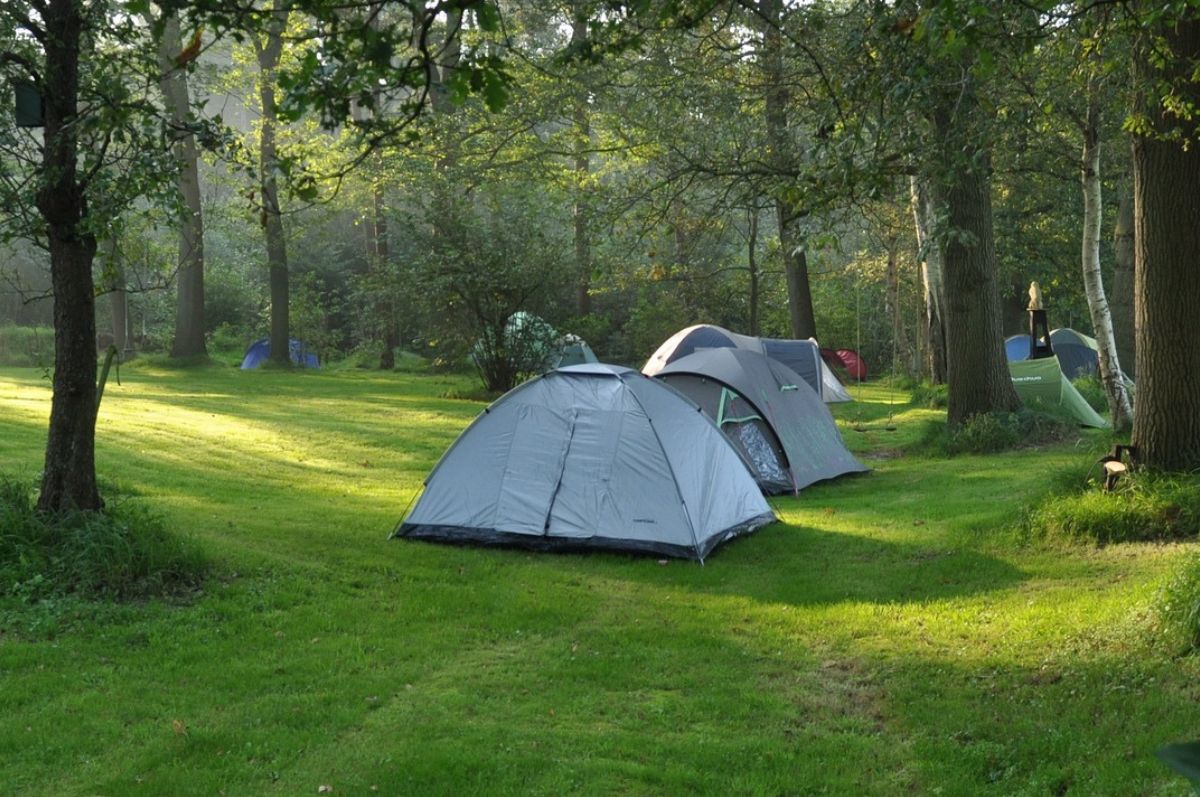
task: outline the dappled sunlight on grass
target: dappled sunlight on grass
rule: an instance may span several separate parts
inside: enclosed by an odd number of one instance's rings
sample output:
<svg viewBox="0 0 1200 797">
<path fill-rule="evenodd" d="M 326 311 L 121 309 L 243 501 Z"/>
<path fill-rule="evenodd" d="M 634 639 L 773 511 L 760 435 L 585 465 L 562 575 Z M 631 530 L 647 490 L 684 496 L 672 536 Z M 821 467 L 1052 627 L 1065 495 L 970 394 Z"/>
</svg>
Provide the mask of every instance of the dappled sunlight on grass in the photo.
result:
<svg viewBox="0 0 1200 797">
<path fill-rule="evenodd" d="M 1171 568 L 1194 544 L 1061 547 L 1018 545 L 1008 531 L 1023 505 L 1046 491 L 1046 476 L 1089 455 L 1083 445 L 944 459 L 904 453 L 944 413 L 907 406 L 907 393 L 872 385 L 850 386 L 861 401 L 832 408 L 845 438 L 873 471 L 770 499 L 782 521 L 719 548 L 703 565 L 616 554 L 552 555 L 385 540 L 438 457 L 485 405 L 439 397 L 465 384 L 457 377 L 364 373 L 250 373 L 227 367 L 185 371 L 149 367 L 126 370 L 104 397 L 97 435 L 100 475 L 130 488 L 181 532 L 199 539 L 224 570 L 194 605 L 54 608 L 0 603 L 0 710 L 16 733 L 0 734 L 0 782 L 28 794 L 310 793 L 329 782 L 341 793 L 430 794 L 933 794 L 1183 794 L 1150 754 L 1154 746 L 1200 728 L 1200 664 L 1160 656 L 1146 638 L 1144 610 Z M 0 470 L 33 475 L 41 464 L 50 391 L 37 370 L 0 370 Z"/>
</svg>

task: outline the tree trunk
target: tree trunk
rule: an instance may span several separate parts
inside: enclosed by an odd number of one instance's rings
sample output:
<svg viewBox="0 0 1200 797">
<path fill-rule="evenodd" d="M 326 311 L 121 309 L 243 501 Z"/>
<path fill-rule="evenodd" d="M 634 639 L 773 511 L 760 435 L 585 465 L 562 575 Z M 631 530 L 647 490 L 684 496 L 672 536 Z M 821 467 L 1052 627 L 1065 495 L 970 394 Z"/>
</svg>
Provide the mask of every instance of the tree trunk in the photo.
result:
<svg viewBox="0 0 1200 797">
<path fill-rule="evenodd" d="M 77 126 L 80 48 L 85 9 L 75 0 L 49 0 L 42 15 L 46 33 L 43 90 L 45 120 L 42 176 L 45 180 L 37 191 L 36 204 L 47 225 L 54 302 L 55 358 L 51 412 L 38 509 L 52 513 L 69 509 L 98 510 L 102 506 L 95 475 L 96 367 L 94 286 L 91 267 L 97 244 L 87 225 L 87 201 L 77 176 Z"/>
<path fill-rule="evenodd" d="M 893 372 L 895 373 L 901 361 L 907 361 L 908 343 L 906 336 L 906 330 L 902 322 L 901 303 L 901 281 L 896 239 L 888 240 L 885 280 L 886 284 L 886 310 L 890 316 L 892 324 L 893 354 Z"/>
<path fill-rule="evenodd" d="M 158 46 L 159 83 L 167 111 L 175 128 L 174 151 L 179 167 L 178 188 L 183 203 L 184 213 L 180 226 L 175 333 L 171 351 L 171 357 L 205 356 L 203 221 L 198 170 L 198 150 L 193 133 L 185 131 L 189 113 L 189 102 L 186 69 L 176 65 L 175 60 L 182 48 L 179 18 L 173 14 L 165 18 L 163 31 Z"/>
<path fill-rule="evenodd" d="M 1179 132 L 1180 119 L 1163 109 L 1163 102 L 1156 97 L 1144 108 L 1153 132 L 1134 137 L 1135 300 L 1138 394 L 1132 437 L 1142 463 L 1157 469 L 1182 471 L 1200 468 L 1200 327 L 1195 324 L 1196 307 L 1200 307 L 1200 188 L 1200 148 L 1192 137 L 1185 134 L 1186 145 L 1167 136 Z M 1177 107 L 1194 108 L 1200 103 L 1200 86 L 1192 78 L 1192 65 L 1200 59 L 1200 15 L 1190 9 L 1178 24 L 1161 24 L 1156 32 L 1173 55 L 1163 67 L 1152 67 L 1145 49 L 1139 55 L 1142 84 L 1157 87 L 1166 81 L 1176 94 Z M 1195 123 L 1188 122 L 1184 128 L 1193 132 Z"/>
<path fill-rule="evenodd" d="M 1115 261 L 1110 307 L 1118 356 L 1122 369 L 1132 377 L 1136 378 L 1136 359 L 1134 313 L 1135 262 L 1133 196 L 1129 193 L 1123 194 L 1119 204 L 1113 242 Z"/>
<path fill-rule="evenodd" d="M 574 159 L 575 199 L 573 210 L 576 277 L 577 311 L 580 316 L 588 315 L 592 311 L 590 289 L 592 267 L 592 250 L 590 236 L 590 152 L 591 142 L 590 112 L 587 88 L 581 88 L 575 99 L 574 121 L 575 125 L 575 155 Z M 572 44 L 585 40 L 588 34 L 588 17 L 583 6 L 577 6 L 574 11 L 572 27 Z"/>
<path fill-rule="evenodd" d="M 756 337 L 760 335 L 759 326 L 760 276 L 757 261 L 757 247 L 759 220 L 759 212 L 757 206 L 749 211 L 748 238 L 749 306 L 749 334 Z"/>
<path fill-rule="evenodd" d="M 932 232 L 936 227 L 937 215 L 930 191 L 923 181 L 914 176 L 910 180 L 911 202 L 914 216 L 916 237 L 921 259 L 921 278 L 924 295 L 925 309 L 924 327 L 930 379 L 933 384 L 944 384 L 946 380 L 946 354 L 944 264 L 941 247 L 933 237 Z"/>
<path fill-rule="evenodd" d="M 113 341 L 120 360 L 124 360 L 129 349 L 128 322 L 128 298 L 126 281 L 120 251 L 118 238 L 114 236 L 108 240 L 108 268 L 111 273 L 111 288 L 109 292 L 109 300 Z"/>
<path fill-rule="evenodd" d="M 385 279 L 390 276 L 388 267 L 391 257 L 391 249 L 388 239 L 388 220 L 382 180 L 377 179 L 372 189 L 371 200 L 372 221 L 371 226 L 371 245 L 373 249 L 374 266 Z M 396 349 L 400 344 L 400 324 L 396 318 L 396 307 L 395 294 L 388 290 L 380 290 L 380 300 L 377 309 L 380 321 L 383 325 L 383 349 L 379 356 L 379 369 L 385 371 L 390 371 L 396 367 Z M 378 174 L 383 174 L 383 162 L 377 153 L 376 166 Z"/>
<path fill-rule="evenodd" d="M 265 43 L 256 43 L 260 74 L 259 94 L 262 116 L 260 136 L 260 164 L 262 205 L 263 209 L 261 219 L 264 228 L 268 262 L 271 303 L 270 340 L 270 361 L 282 366 L 290 366 L 289 277 L 285 234 L 279 201 L 277 176 L 278 167 L 275 131 L 277 122 L 275 107 L 275 73 L 282 51 L 282 36 L 287 20 L 287 4 L 281 4 L 271 18 Z"/>
<path fill-rule="evenodd" d="M 946 306 L 948 422 L 956 427 L 977 414 L 999 411 L 1014 411 L 1021 406 L 1009 376 L 1003 342 L 1001 307 L 998 286 L 990 189 L 988 153 L 977 144 L 965 145 L 976 135 L 964 129 L 974 115 L 983 113 L 975 100 L 971 85 L 941 98 L 931 117 L 939 159 L 931 185 L 935 205 L 945 209 L 947 229 L 935 235 L 943 249 Z"/>
<path fill-rule="evenodd" d="M 1103 285 L 1100 263 L 1100 227 L 1102 204 L 1100 170 L 1099 112 L 1093 97 L 1093 78 L 1089 78 L 1088 107 L 1083 133 L 1084 144 L 1081 162 L 1081 177 L 1084 201 L 1082 252 L 1083 278 L 1089 311 L 1098 347 L 1100 375 L 1108 401 L 1113 429 L 1126 430 L 1132 419 L 1132 409 L 1122 376 L 1114 337 L 1112 321 Z"/>
<path fill-rule="evenodd" d="M 783 175 L 790 170 L 794 156 L 788 123 L 787 110 L 790 99 L 785 78 L 782 37 L 780 29 L 784 9 L 782 0 L 760 0 L 760 15 L 763 21 L 763 54 L 761 63 L 764 92 L 764 108 L 771 163 Z M 789 317 L 792 337 L 798 339 L 815 338 L 817 333 L 808 274 L 807 258 L 797 224 L 802 215 L 783 196 L 776 196 L 775 206 L 783 263 L 787 286 Z"/>
</svg>

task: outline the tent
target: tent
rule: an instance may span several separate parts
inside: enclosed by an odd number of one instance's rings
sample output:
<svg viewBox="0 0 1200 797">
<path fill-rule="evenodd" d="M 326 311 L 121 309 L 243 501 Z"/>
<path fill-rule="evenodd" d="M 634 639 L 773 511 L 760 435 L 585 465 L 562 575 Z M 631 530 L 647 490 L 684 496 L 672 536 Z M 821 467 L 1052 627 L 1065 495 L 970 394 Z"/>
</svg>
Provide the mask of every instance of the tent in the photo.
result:
<svg viewBox="0 0 1200 797">
<path fill-rule="evenodd" d="M 686 328 L 674 334 L 655 351 L 641 369 L 644 374 L 653 376 L 670 363 L 700 350 L 719 348 L 736 348 L 759 352 L 782 362 L 803 378 L 822 399 L 828 403 L 852 400 L 849 394 L 821 359 L 819 347 L 814 340 L 800 340 L 761 338 L 738 334 L 714 325 L 703 324 Z"/>
<path fill-rule="evenodd" d="M 718 543 L 773 522 L 774 516 L 739 454 L 700 408 L 663 384 L 626 368 L 601 363 L 560 368 L 519 386 L 493 403 L 461 434 L 427 477 L 423 494 L 392 536 L 495 545 L 514 545 L 540 550 L 595 548 L 635 551 L 703 560 Z"/>
<path fill-rule="evenodd" d="M 1070 328 L 1058 328 L 1050 331 L 1050 340 L 1053 351 L 1069 379 L 1097 375 L 1099 370 L 1098 344 L 1095 339 Z M 1011 362 L 1029 359 L 1029 335 L 1014 335 L 1005 339 L 1006 358 Z"/>
<path fill-rule="evenodd" d="M 1013 362 L 1008 363 L 1011 379 L 1018 395 L 1026 406 L 1041 407 L 1054 411 L 1063 412 L 1076 420 L 1080 425 L 1101 428 L 1110 426 L 1087 402 L 1062 371 L 1058 356 Z"/>
<path fill-rule="evenodd" d="M 552 364 L 554 368 L 590 363 L 597 363 L 598 359 L 586 341 L 572 334 L 568 334 L 561 337 L 556 341 L 557 351 L 557 360 Z"/>
<path fill-rule="evenodd" d="M 269 339 L 261 339 L 251 344 L 246 351 L 240 369 L 256 369 L 270 358 L 271 348 Z M 317 355 L 303 343 L 294 339 L 289 339 L 289 356 L 293 365 L 306 368 L 319 368 L 319 363 Z"/>
<path fill-rule="evenodd" d="M 756 352 L 741 349 L 721 348 L 699 351 L 670 363 L 656 375 L 702 407 L 750 464 L 761 489 L 768 493 L 796 492 L 816 481 L 866 470 L 845 447 L 831 413 L 813 390 L 793 371 L 778 361 Z"/>
<path fill-rule="evenodd" d="M 504 331 L 504 345 L 510 355 L 516 358 L 521 371 L 528 373 L 538 373 L 569 365 L 599 362 L 594 353 L 583 339 L 571 334 L 560 335 L 554 326 L 537 315 L 519 310 L 507 319 Z M 481 340 L 472 349 L 471 356 L 477 365 L 486 352 Z"/>
<path fill-rule="evenodd" d="M 1095 339 L 1070 328 L 1051 329 L 1050 336 L 1052 348 L 1059 361 L 1064 373 L 1070 379 L 1086 376 L 1097 376 L 1099 371 L 1098 345 Z"/>
<path fill-rule="evenodd" d="M 851 379 L 862 382 L 868 378 L 868 369 L 866 364 L 855 350 L 841 349 L 836 350 L 821 348 L 820 353 L 824 362 L 832 368 L 844 368 Z"/>
</svg>

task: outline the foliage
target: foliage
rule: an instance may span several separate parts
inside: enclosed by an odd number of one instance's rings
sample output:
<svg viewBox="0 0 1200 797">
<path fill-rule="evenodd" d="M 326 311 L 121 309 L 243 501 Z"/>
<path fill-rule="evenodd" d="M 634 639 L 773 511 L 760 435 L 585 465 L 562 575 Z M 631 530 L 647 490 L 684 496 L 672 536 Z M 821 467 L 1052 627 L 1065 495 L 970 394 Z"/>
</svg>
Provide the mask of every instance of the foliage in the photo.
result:
<svg viewBox="0 0 1200 797">
<path fill-rule="evenodd" d="M 1026 519 L 1029 532 L 1035 537 L 1073 541 L 1087 541 L 1099 544 L 1193 538 L 1200 535 L 1200 476 L 1172 476 L 1143 472 L 1131 474 L 1118 481 L 1116 490 L 1109 492 L 1102 491 L 1097 480 L 1101 476 L 1098 466 L 1090 470 L 1093 478 L 1076 484 L 1074 490 L 1065 490 L 1046 496 L 1031 508 Z"/>
<path fill-rule="evenodd" d="M 1105 391 L 1103 385 L 1098 377 L 1089 375 L 1073 379 L 1072 384 L 1092 408 L 1099 413 L 1107 413 L 1109 408 Z"/>
<path fill-rule="evenodd" d="M 1157 595 L 1154 606 L 1159 632 L 1165 643 L 1172 652 L 1191 655 L 1200 651 L 1200 556 L 1192 555 L 1179 564 Z"/>
<path fill-rule="evenodd" d="M 52 329 L 41 327 L 26 327 L 0 324 L 0 366 L 25 366 L 48 367 L 53 363 L 54 343 L 54 334 Z"/>
<path fill-rule="evenodd" d="M 53 596 L 76 595 L 81 597 L 124 600 L 154 596 L 177 595 L 197 589 L 211 566 L 195 544 L 178 539 L 167 531 L 163 520 L 141 506 L 122 499 L 100 512 L 70 512 L 48 515 L 36 512 L 34 494 L 26 485 L 6 477 L 0 479 L 0 595 L 11 595 L 30 602 Z"/>
<path fill-rule="evenodd" d="M 929 423 L 925 434 L 915 447 L 915 451 L 938 456 L 952 456 L 962 454 L 991 454 L 1016 448 L 1056 443 L 1078 436 L 1078 430 L 1071 421 L 1060 416 L 1027 409 L 1012 413 L 983 413 L 973 416 L 957 428 L 953 428 L 940 421 Z M 939 391 L 931 387 L 929 394 L 931 400 L 936 400 Z"/>
<path fill-rule="evenodd" d="M 947 388 L 944 384 L 936 385 L 926 382 L 922 382 L 912 389 L 910 400 L 914 405 L 934 409 L 945 409 L 948 398 Z"/>
</svg>

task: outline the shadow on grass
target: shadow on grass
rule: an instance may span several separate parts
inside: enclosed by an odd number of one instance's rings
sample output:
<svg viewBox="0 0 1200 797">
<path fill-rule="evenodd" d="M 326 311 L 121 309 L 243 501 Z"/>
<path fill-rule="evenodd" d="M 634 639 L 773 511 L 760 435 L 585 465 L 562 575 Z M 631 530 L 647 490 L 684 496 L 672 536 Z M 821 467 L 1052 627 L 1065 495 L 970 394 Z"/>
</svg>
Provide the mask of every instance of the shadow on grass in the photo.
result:
<svg viewBox="0 0 1200 797">
<path fill-rule="evenodd" d="M 728 543 L 715 550 L 703 567 L 629 568 L 624 577 L 637 582 L 673 586 L 709 594 L 738 595 L 762 602 L 802 606 L 865 602 L 878 604 L 915 603 L 970 596 L 1011 588 L 1026 579 L 1023 571 L 1002 559 L 966 548 L 930 546 L 907 542 L 896 542 L 799 526 L 777 523 L 752 535 Z"/>
</svg>

